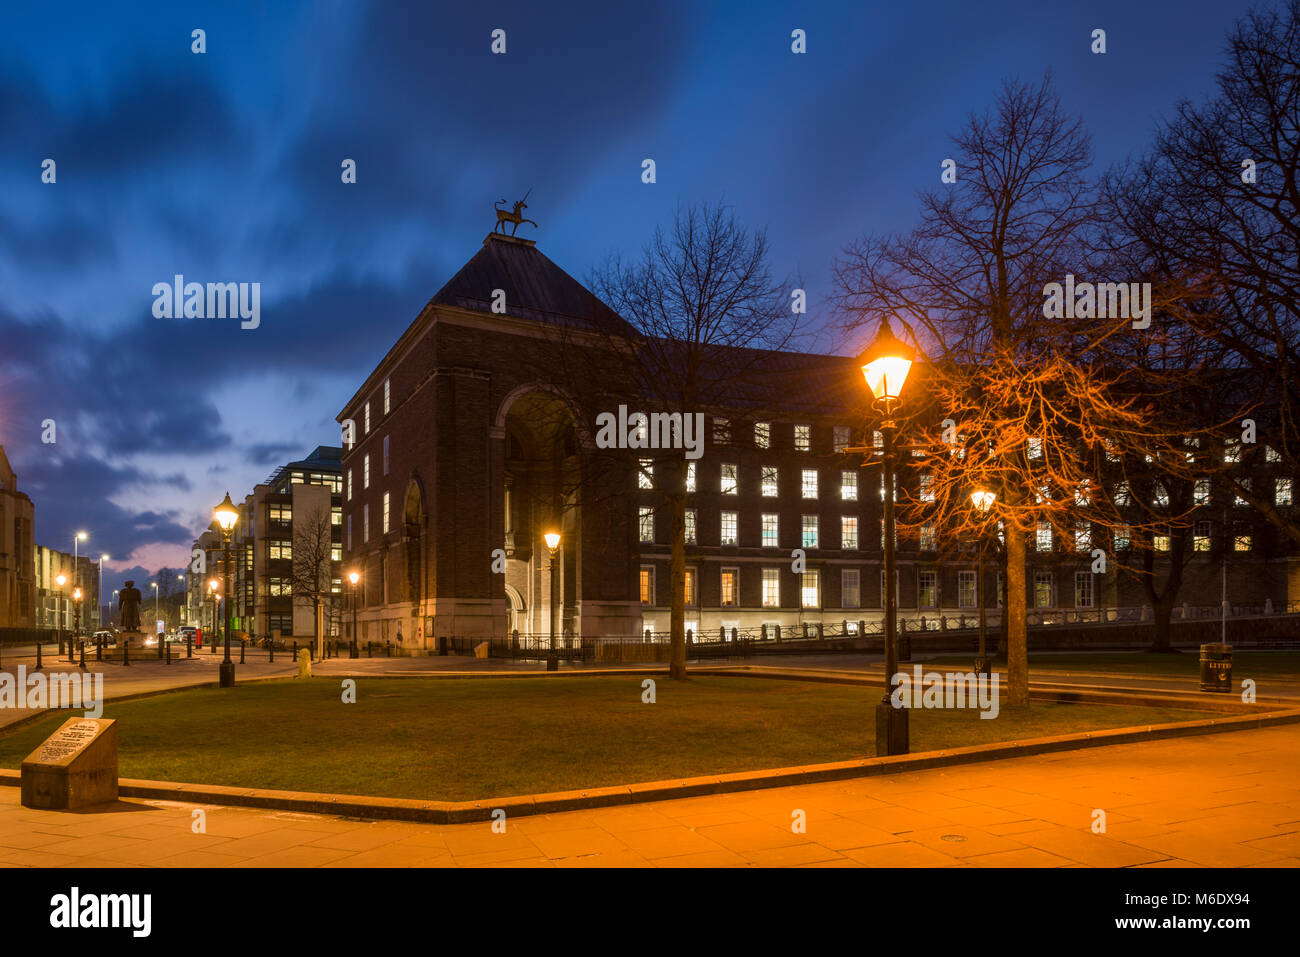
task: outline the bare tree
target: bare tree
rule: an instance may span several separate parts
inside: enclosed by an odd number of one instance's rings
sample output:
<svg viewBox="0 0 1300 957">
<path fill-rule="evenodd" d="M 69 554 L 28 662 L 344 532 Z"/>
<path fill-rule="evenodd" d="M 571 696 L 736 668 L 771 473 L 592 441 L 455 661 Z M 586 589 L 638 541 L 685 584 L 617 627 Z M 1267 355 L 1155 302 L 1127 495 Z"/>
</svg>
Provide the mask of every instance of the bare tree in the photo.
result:
<svg viewBox="0 0 1300 957">
<path fill-rule="evenodd" d="M 1094 278 L 1107 264 L 1094 245 L 1099 211 L 1096 186 L 1088 177 L 1091 141 L 1081 122 L 1064 114 L 1049 77 L 1036 85 L 1007 82 L 990 113 L 972 117 L 954 140 L 959 172 L 956 184 L 922 194 L 921 223 L 906 237 L 867 237 L 850 246 L 837 264 L 838 298 L 857 341 L 868 339 L 879 315 L 899 319 L 929 358 L 918 374 L 909 432 L 926 456 L 918 465 L 928 473 L 923 494 L 900 497 L 907 527 L 929 524 L 957 535 L 986 533 L 995 522 L 1006 554 L 1005 631 L 1010 704 L 1028 703 L 1027 617 L 1029 541 L 1046 557 L 1075 551 L 1098 558 L 1107 552 L 1098 532 L 1127 524 L 1101 485 L 1102 462 L 1127 447 L 1170 442 L 1170 436 L 1153 433 L 1141 394 L 1112 362 L 1107 341 L 1132 332 L 1129 310 L 1115 309 L 1119 296 L 1092 299 L 1091 308 L 1052 309 L 1049 290 L 1068 297 L 1069 277 Z M 999 495 L 987 518 L 971 508 L 970 493 L 983 485 Z"/>
<path fill-rule="evenodd" d="M 323 639 L 321 609 L 335 599 L 332 591 L 333 571 L 333 527 L 329 508 L 318 507 L 304 514 L 295 514 L 293 525 L 292 565 L 290 580 L 295 603 L 310 606 L 313 611 L 313 627 L 315 631 L 315 644 L 320 651 Z"/>
</svg>

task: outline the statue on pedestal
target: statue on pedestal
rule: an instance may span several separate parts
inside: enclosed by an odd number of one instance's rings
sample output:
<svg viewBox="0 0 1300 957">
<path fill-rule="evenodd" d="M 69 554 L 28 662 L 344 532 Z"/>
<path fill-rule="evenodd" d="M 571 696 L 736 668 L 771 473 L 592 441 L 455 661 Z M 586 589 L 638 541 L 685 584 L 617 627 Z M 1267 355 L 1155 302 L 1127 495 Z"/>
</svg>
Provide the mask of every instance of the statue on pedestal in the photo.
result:
<svg viewBox="0 0 1300 957">
<path fill-rule="evenodd" d="M 143 598 L 140 590 L 134 587 L 134 580 L 127 580 L 123 589 L 118 594 L 121 628 L 125 631 L 139 632 L 140 628 L 140 606 Z"/>
</svg>

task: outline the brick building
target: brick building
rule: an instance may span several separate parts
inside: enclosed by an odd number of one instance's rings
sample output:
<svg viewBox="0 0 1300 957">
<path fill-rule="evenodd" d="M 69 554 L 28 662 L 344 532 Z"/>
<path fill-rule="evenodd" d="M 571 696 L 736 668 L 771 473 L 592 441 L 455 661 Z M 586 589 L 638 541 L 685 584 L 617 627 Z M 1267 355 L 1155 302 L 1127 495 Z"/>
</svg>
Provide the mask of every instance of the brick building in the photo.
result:
<svg viewBox="0 0 1300 957">
<path fill-rule="evenodd" d="M 35 626 L 36 604 L 35 570 L 33 564 L 34 506 L 30 498 L 18 489 L 16 476 L 3 449 L 0 445 L 0 627 L 30 628 Z"/>
<path fill-rule="evenodd" d="M 548 634 L 549 628 L 585 635 L 635 635 L 668 630 L 669 516 L 660 496 L 628 471 L 614 493 L 569 478 L 584 474 L 592 427 L 569 399 L 567 384 L 545 376 L 547 361 L 524 361 L 555 347 L 554 327 L 570 329 L 565 345 L 581 349 L 582 335 L 622 321 L 527 240 L 493 234 L 474 257 L 435 295 L 338 414 L 343 430 L 343 571 L 362 574 L 358 638 L 427 647 L 440 635 Z M 702 635 L 737 628 L 758 634 L 878 620 L 883 606 L 881 473 L 839 450 L 862 441 L 865 397 L 856 363 L 844 357 L 770 354 L 769 368 L 755 377 L 766 402 L 739 395 L 734 408 L 709 410 L 705 455 L 691 465 L 687 536 L 687 628 Z M 1272 528 L 1213 490 L 1208 495 L 1181 601 L 1217 603 L 1226 568 L 1230 602 L 1277 605 L 1300 598 L 1296 561 Z M 973 615 L 977 606 L 975 555 L 924 531 L 899 538 L 899 614 L 912 619 Z M 1030 543 L 1029 604 L 1040 613 L 1146 604 L 1140 587 L 1112 571 L 1094 575 L 1085 550 L 1041 534 Z M 1290 476 L 1279 474 L 1273 456 L 1251 459 L 1281 508 L 1291 508 Z M 925 480 L 922 463 L 903 460 L 898 483 L 916 494 Z M 996 608 L 1002 577 L 991 557 L 984 583 L 987 605 Z M 553 576 L 542 534 L 562 533 Z M 806 571 L 793 572 L 790 553 L 800 547 L 807 553 Z M 504 574 L 493 572 L 494 549 L 505 554 Z"/>
</svg>

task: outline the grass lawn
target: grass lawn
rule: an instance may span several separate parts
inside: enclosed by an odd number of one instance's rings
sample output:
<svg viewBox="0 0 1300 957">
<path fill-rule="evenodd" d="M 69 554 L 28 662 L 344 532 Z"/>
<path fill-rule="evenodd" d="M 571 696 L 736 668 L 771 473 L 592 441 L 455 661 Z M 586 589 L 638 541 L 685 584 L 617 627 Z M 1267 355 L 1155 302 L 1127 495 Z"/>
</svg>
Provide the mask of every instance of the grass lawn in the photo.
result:
<svg viewBox="0 0 1300 957">
<path fill-rule="evenodd" d="M 200 688 L 106 706 L 105 716 L 119 720 L 119 764 L 122 777 L 224 785 L 449 800 L 515 795 L 843 760 L 874 755 L 874 710 L 880 690 L 840 685 L 750 678 L 702 677 L 679 683 L 659 679 L 656 704 L 642 704 L 641 678 L 612 676 L 570 679 L 358 679 L 356 704 L 342 704 L 338 680 L 282 681 L 241 684 L 234 689 Z M 1184 710 L 1068 704 L 1004 708 L 996 720 L 980 719 L 976 710 L 918 710 L 911 718 L 913 751 L 1097 729 L 1192 720 L 1205 714 Z M 13 768 L 70 714 L 63 712 L 0 737 L 0 766 Z"/>
<path fill-rule="evenodd" d="M 1185 650 L 1179 653 L 1119 652 L 1029 654 L 1030 678 L 1047 671 L 1186 676 L 1199 675 L 1199 651 Z M 1300 651 L 1233 651 L 1233 673 L 1240 677 L 1267 677 L 1300 679 Z M 927 669 L 932 665 L 964 665 L 969 668 L 973 656 L 946 655 L 922 663 Z M 1005 668 L 1005 658 L 995 659 L 995 666 Z"/>
</svg>

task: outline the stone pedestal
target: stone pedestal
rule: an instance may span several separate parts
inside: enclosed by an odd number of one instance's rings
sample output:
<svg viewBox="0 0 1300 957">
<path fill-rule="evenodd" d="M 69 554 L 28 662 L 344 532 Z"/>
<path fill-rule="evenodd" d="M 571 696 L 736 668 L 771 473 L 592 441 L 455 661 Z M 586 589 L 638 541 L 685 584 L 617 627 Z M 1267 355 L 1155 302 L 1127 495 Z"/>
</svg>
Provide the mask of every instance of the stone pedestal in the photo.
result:
<svg viewBox="0 0 1300 957">
<path fill-rule="evenodd" d="M 72 717 L 23 761 L 21 768 L 21 804 L 31 808 L 68 810 L 117 800 L 118 794 L 118 747 L 115 719 Z"/>
</svg>

